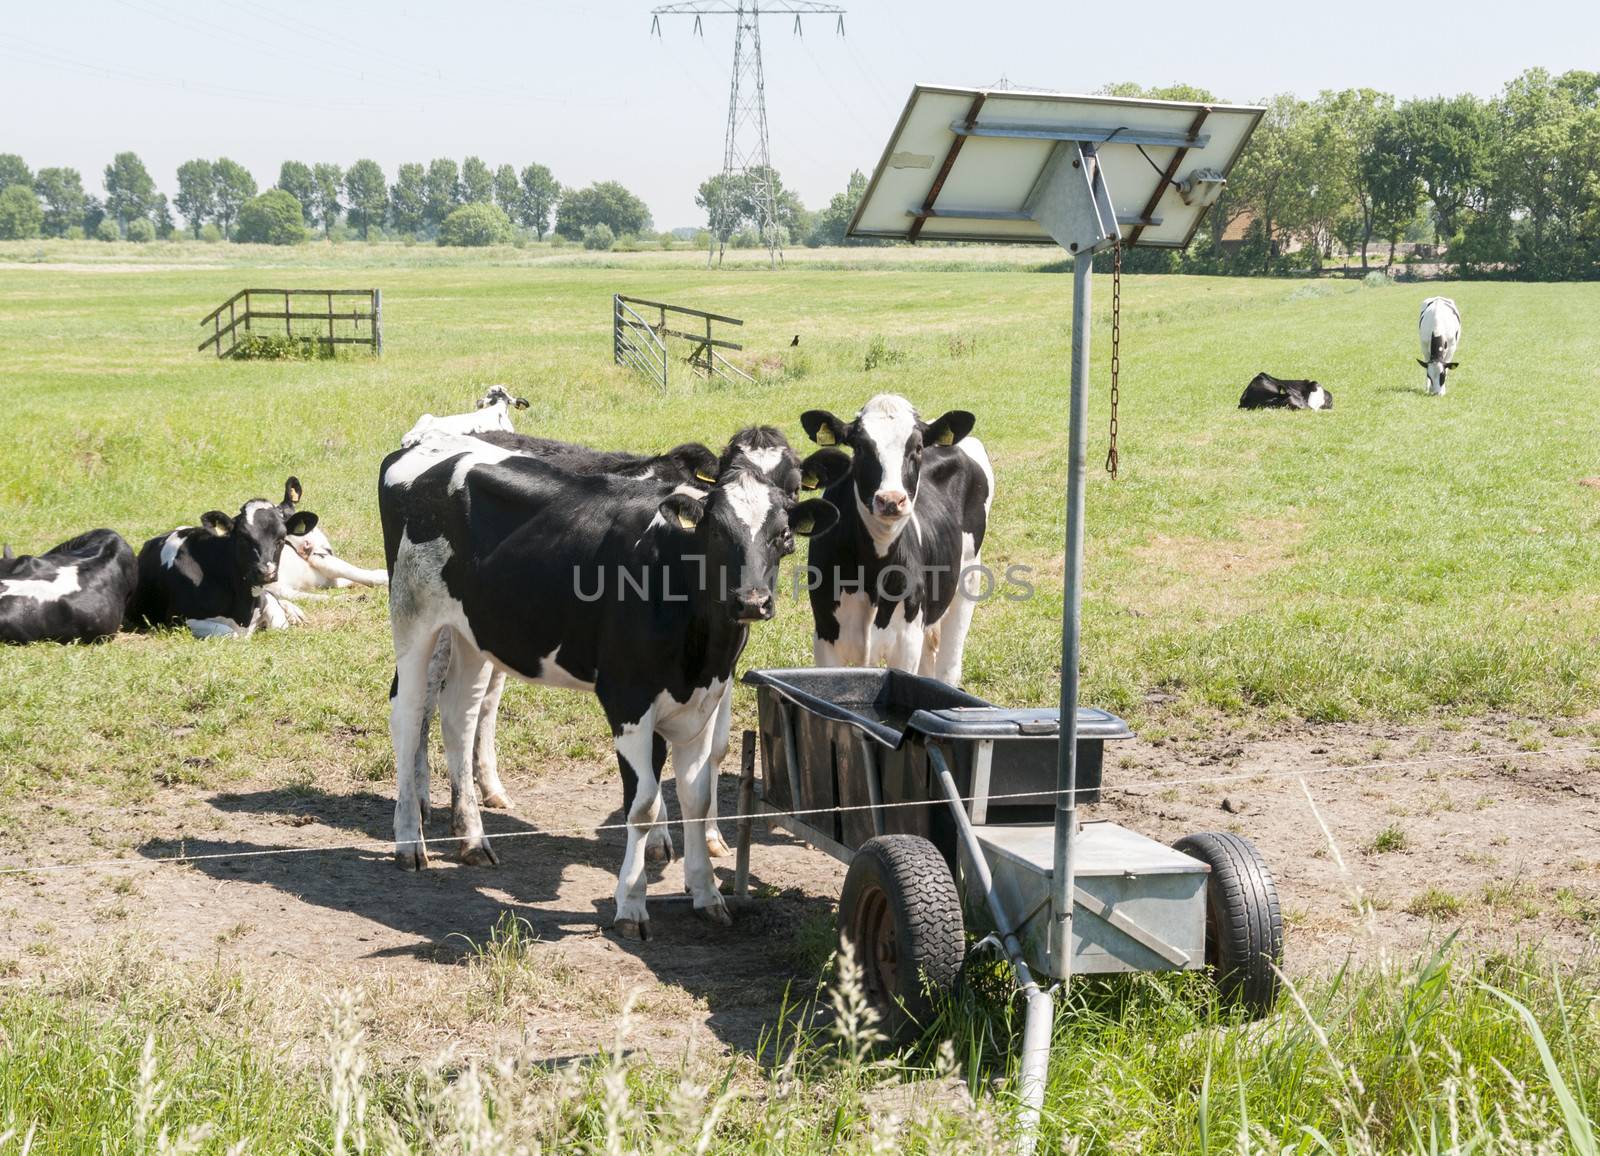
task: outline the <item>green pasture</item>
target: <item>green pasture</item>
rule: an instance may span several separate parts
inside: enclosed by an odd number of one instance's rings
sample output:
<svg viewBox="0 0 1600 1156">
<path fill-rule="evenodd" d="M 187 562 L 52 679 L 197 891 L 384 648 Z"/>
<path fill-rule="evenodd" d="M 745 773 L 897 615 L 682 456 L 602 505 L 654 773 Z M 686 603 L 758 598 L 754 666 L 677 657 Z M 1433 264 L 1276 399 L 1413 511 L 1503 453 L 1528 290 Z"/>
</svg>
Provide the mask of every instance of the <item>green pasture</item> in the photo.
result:
<svg viewBox="0 0 1600 1156">
<path fill-rule="evenodd" d="M 1057 685 L 1069 278 L 1038 271 L 1048 253 L 988 251 L 962 272 L 958 250 L 804 253 L 778 273 L 755 264 L 709 272 L 693 252 L 593 256 L 552 249 L 458 255 L 424 247 L 319 247 L 286 266 L 282 252 L 207 246 L 26 245 L 0 254 L 31 265 L 0 265 L 0 403 L 4 408 L 0 538 L 33 552 L 93 526 L 110 525 L 134 542 L 280 487 L 293 472 L 344 556 L 371 565 L 382 557 L 374 494 L 377 464 L 420 413 L 466 409 L 486 382 L 507 381 L 533 401 L 519 428 L 600 446 L 650 449 L 693 438 L 718 444 L 743 424 L 774 423 L 801 444 L 798 413 L 822 405 L 847 414 L 878 390 L 905 393 L 927 414 L 968 407 L 996 465 L 999 489 L 984 560 L 997 571 L 1019 566 L 1033 598 L 994 597 L 976 613 L 965 673 L 970 689 L 1009 704 L 1053 702 Z M 1150 694 L 1171 710 L 1326 719 L 1508 709 L 1541 716 L 1587 711 L 1600 700 L 1600 491 L 1578 483 L 1600 472 L 1598 285 L 1365 285 L 1359 282 L 1130 277 L 1125 284 L 1121 480 L 1098 468 L 1106 447 L 1109 285 L 1099 291 L 1084 641 L 1087 698 L 1151 723 Z M 352 595 L 311 606 L 311 627 L 234 646 L 201 646 L 177 633 L 70 651 L 52 647 L 1 652 L 0 766 L 6 795 L 52 778 L 88 776 L 141 791 L 155 775 L 214 782 L 259 772 L 308 774 L 335 766 L 371 780 L 388 779 L 385 696 L 391 663 L 384 597 Z M 386 354 L 316 363 L 222 363 L 196 352 L 201 316 L 241 286 L 266 284 L 383 288 Z M 684 371 L 665 393 L 610 362 L 609 295 L 618 291 L 737 315 L 755 385 L 697 381 Z M 604 759 L 605 733 L 594 705 L 570 693 L 520 690 L 501 732 L 512 767 L 554 756 Z M 1454 295 L 1466 320 L 1460 366 L 1446 398 L 1427 397 L 1414 359 L 1418 301 L 1433 291 Z M 1234 406 L 1245 381 L 1258 370 L 1320 379 L 1337 398 L 1332 413 L 1241 413 Z M 811 631 L 805 603 L 784 600 L 777 623 L 755 630 L 749 665 L 808 663 Z"/>
</svg>

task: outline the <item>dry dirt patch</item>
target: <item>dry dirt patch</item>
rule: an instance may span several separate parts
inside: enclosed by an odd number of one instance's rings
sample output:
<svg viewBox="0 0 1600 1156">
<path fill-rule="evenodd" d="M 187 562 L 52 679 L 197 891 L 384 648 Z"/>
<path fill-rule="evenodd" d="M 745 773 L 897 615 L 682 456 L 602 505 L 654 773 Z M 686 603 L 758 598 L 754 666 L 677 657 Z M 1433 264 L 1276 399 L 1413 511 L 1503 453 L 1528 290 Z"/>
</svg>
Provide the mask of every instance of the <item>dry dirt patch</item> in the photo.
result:
<svg viewBox="0 0 1600 1156">
<path fill-rule="evenodd" d="M 450 1045 L 470 1052 L 527 1037 L 534 1052 L 557 1057 L 610 1047 L 618 1011 L 631 993 L 640 992 L 630 1043 L 672 1057 L 685 1048 L 751 1050 L 776 1016 L 786 985 L 813 983 L 804 948 L 829 917 L 844 875 L 839 863 L 761 828 L 751 862 L 760 900 L 722 930 L 658 901 L 683 891 L 680 864 L 651 880 L 656 938 L 645 944 L 618 941 L 606 932 L 622 833 L 594 828 L 618 821 L 616 772 L 595 762 L 506 775 L 518 809 L 490 816 L 503 866 L 476 870 L 444 862 L 416 876 L 396 871 L 383 847 L 390 834 L 392 798 L 384 784 L 312 788 L 264 782 L 218 793 L 176 783 L 140 805 L 113 805 L 90 793 L 17 805 L 4 817 L 14 850 L 0 865 L 131 858 L 132 864 L 0 877 L 0 986 L 54 973 L 72 953 L 127 937 L 195 968 L 221 962 L 292 986 L 308 999 L 357 986 L 373 1016 L 375 1044 L 388 1054 L 429 1056 Z M 1091 811 L 1167 841 L 1196 830 L 1235 829 L 1259 843 L 1277 877 L 1289 925 L 1287 967 L 1293 975 L 1326 970 L 1348 958 L 1410 953 L 1458 928 L 1474 949 L 1501 950 L 1533 942 L 1571 958 L 1592 949 L 1600 916 L 1600 719 L 1558 728 L 1495 717 L 1462 724 L 1294 726 L 1254 731 L 1234 724 L 1174 723 L 1171 736 L 1122 744 L 1108 755 L 1105 800 Z M 464 964 L 508 913 L 524 920 L 531 942 L 520 966 L 503 976 Z M 1342 867 L 1305 797 L 1308 790 L 1342 857 Z M 443 784 L 436 784 L 435 834 L 444 835 Z M 722 814 L 734 811 L 734 779 L 723 778 Z M 304 847 L 309 853 L 248 858 L 245 852 Z M 1371 922 L 1356 913 L 1353 894 L 1373 903 Z M 186 864 L 154 864 L 151 858 L 187 854 Z"/>
</svg>

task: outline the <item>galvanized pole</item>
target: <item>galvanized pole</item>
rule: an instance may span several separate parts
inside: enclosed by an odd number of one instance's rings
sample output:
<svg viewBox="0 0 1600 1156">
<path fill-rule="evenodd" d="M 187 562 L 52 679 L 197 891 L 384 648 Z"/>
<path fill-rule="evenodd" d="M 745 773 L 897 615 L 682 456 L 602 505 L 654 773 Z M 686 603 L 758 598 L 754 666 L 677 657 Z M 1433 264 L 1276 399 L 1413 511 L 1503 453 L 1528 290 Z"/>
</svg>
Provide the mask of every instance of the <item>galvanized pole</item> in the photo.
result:
<svg viewBox="0 0 1600 1156">
<path fill-rule="evenodd" d="M 1090 342 L 1093 253 L 1085 249 L 1074 254 L 1068 473 L 1066 511 L 1065 560 L 1057 794 L 1056 798 L 1050 951 L 1055 973 L 1065 982 L 1070 979 L 1072 967 L 1072 929 L 1075 876 L 1074 852 L 1077 833 L 1077 709 L 1079 694 L 1079 657 L 1086 472 L 1086 440 Z"/>
</svg>

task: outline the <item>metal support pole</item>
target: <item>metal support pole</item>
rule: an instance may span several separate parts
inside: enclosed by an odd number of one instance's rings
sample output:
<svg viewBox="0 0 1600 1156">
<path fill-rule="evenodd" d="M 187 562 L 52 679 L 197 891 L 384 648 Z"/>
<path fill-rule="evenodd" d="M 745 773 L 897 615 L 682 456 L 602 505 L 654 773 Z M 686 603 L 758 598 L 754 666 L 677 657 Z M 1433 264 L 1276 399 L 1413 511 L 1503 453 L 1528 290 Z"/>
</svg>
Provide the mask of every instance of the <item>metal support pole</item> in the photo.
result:
<svg viewBox="0 0 1600 1156">
<path fill-rule="evenodd" d="M 1092 249 L 1074 255 L 1071 383 L 1065 546 L 1065 562 L 1057 796 L 1056 801 L 1050 951 L 1054 969 L 1064 982 L 1070 980 L 1072 959 L 1072 929 L 1075 870 L 1074 852 L 1077 833 L 1077 710 L 1079 691 L 1079 657 L 1086 472 L 1086 442 L 1093 260 Z"/>
</svg>

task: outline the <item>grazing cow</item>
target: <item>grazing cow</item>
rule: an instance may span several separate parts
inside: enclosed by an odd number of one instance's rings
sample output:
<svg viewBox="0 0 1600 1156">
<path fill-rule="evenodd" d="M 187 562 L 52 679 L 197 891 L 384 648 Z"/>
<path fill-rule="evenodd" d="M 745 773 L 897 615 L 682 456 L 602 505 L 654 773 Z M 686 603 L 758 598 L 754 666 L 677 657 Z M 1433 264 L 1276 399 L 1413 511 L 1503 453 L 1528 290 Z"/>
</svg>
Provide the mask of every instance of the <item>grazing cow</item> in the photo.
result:
<svg viewBox="0 0 1600 1156">
<path fill-rule="evenodd" d="M 965 639 L 979 592 L 967 568 L 977 567 L 996 482 L 982 442 L 969 436 L 976 418 L 957 409 L 927 424 L 903 396 L 884 394 L 871 398 L 848 423 L 823 410 L 806 411 L 800 419 L 807 433 L 821 445 L 848 445 L 854 453 L 850 475 L 832 484 L 823 495 L 841 511 L 838 526 L 813 540 L 810 551 L 813 587 L 810 592 L 815 627 L 814 660 L 818 666 L 887 665 L 959 684 Z"/>
<path fill-rule="evenodd" d="M 1447 372 L 1457 367 L 1455 356 L 1460 342 L 1462 329 L 1458 307 L 1452 299 L 1444 297 L 1430 297 L 1424 301 L 1419 319 L 1419 334 L 1421 350 L 1424 356 L 1417 361 L 1427 372 L 1429 395 L 1441 395 L 1445 393 Z"/>
<path fill-rule="evenodd" d="M 572 473 L 474 438 L 439 436 L 386 457 L 380 473 L 380 504 L 391 583 L 390 605 L 397 664 L 391 718 L 398 782 L 395 829 L 397 861 L 409 870 L 427 865 L 421 814 L 427 788 L 413 777 L 428 663 L 440 630 L 453 630 L 451 662 L 441 702 L 441 717 L 452 788 L 452 826 L 463 862 L 480 865 L 498 861 L 482 829 L 476 792 L 465 778 L 489 673 L 499 668 L 532 682 L 590 691 L 599 699 L 613 733 L 623 780 L 628 833 L 613 925 L 621 934 L 648 938 L 643 849 L 646 827 L 660 815 L 656 751 L 670 747 L 686 828 L 686 881 L 697 911 L 723 924 L 729 918 L 712 876 L 702 823 L 710 803 L 708 767 L 717 714 L 750 623 L 772 618 L 777 567 L 799 536 L 827 529 L 837 515 L 823 500 L 795 501 L 756 469 L 739 464 L 723 473 L 702 499 L 658 480 Z"/>
<path fill-rule="evenodd" d="M 245 637 L 258 628 L 277 628 L 299 619 L 299 612 L 267 590 L 278 578 L 278 560 L 290 535 L 307 535 L 317 524 L 317 514 L 296 510 L 292 496 L 301 492 L 297 479 L 286 481 L 285 500 L 277 505 L 263 498 L 246 501 L 235 518 L 215 510 L 202 515 L 200 527 L 182 527 L 148 540 L 139 551 L 137 586 L 130 613 L 136 623 L 154 625 L 184 622 L 197 637 Z"/>
<path fill-rule="evenodd" d="M 16 557 L 7 546 L 0 561 L 0 643 L 92 642 L 113 636 L 120 629 L 135 587 L 136 570 L 133 552 L 121 536 L 109 529 L 95 529 L 63 543 L 41 555 Z"/>
<path fill-rule="evenodd" d="M 465 435 L 493 431 L 514 432 L 509 414 L 510 408 L 526 409 L 530 403 L 524 398 L 513 396 L 504 385 L 491 385 L 472 411 L 441 417 L 424 413 L 401 441 L 401 448 L 409 448 L 431 433 Z"/>
<path fill-rule="evenodd" d="M 1332 393 L 1313 380 L 1299 379 L 1278 379 L 1262 371 L 1257 374 L 1247 386 L 1240 399 L 1239 409 L 1285 408 L 1299 410 L 1331 410 L 1333 403 Z"/>
</svg>

